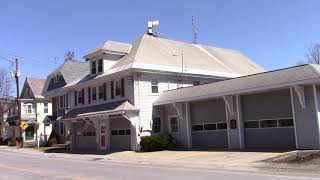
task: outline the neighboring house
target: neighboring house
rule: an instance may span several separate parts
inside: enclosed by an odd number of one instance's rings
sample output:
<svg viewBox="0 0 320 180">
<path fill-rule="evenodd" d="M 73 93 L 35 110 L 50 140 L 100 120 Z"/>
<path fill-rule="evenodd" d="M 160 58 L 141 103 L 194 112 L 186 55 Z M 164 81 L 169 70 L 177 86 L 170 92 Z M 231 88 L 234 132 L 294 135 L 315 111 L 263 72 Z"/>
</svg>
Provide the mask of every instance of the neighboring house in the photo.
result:
<svg viewBox="0 0 320 180">
<path fill-rule="evenodd" d="M 320 149 L 320 110 L 319 106 L 320 100 L 320 65 L 304 65 L 241 77 L 194 87 L 183 88 L 164 92 L 154 103 L 155 107 L 161 114 L 160 118 L 165 119 L 162 132 L 166 132 L 171 134 L 184 146 L 190 148 L 198 148 L 202 149 L 209 148 L 250 149 Z M 174 127 L 171 122 L 175 122 Z"/>
<path fill-rule="evenodd" d="M 8 117 L 8 110 L 13 106 L 15 106 L 15 100 L 8 98 L 4 98 L 6 99 L 0 99 L 0 136 L 3 140 L 7 138 L 8 137 L 12 137 L 12 135 L 10 135 L 14 132 L 9 127 L 9 124 L 5 121 Z"/>
<path fill-rule="evenodd" d="M 47 99 L 42 96 L 42 92 L 44 85 L 45 81 L 44 79 L 26 78 L 20 97 L 21 111 L 21 121 L 25 122 L 29 125 L 27 129 L 23 130 L 22 135 L 25 142 L 35 142 L 36 138 L 41 137 L 44 141 L 47 140 L 52 130 L 52 128 L 50 124 L 44 122 L 46 116 L 51 116 L 52 112 L 51 111 L 52 107 L 51 106 L 51 100 Z M 7 137 L 19 137 L 18 110 L 16 103 L 13 104 L 15 105 L 8 109 L 8 117 L 5 119 L 9 126 L 7 129 Z"/>
<path fill-rule="evenodd" d="M 45 97 L 52 99 L 54 112 L 52 121 L 59 120 L 59 134 L 70 137 L 71 149 L 91 149 L 104 150 L 111 149 L 115 150 L 124 149 L 138 150 L 139 137 L 161 132 L 167 119 L 162 119 L 158 110 L 153 109 L 153 103 L 163 91 L 224 80 L 265 71 L 265 70 L 237 51 L 196 44 L 192 44 L 148 35 L 144 35 L 132 44 L 108 41 L 84 57 L 88 63 L 68 61 L 47 77 L 45 88 L 43 93 Z M 171 121 L 172 128 L 175 122 Z"/>
</svg>

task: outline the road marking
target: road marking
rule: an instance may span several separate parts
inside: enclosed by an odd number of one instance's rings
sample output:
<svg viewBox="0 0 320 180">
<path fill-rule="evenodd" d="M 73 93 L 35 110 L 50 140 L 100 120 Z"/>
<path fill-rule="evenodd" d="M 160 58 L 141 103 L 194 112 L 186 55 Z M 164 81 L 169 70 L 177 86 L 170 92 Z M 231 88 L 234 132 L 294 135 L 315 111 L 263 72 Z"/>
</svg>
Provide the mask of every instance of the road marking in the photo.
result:
<svg viewBox="0 0 320 180">
<path fill-rule="evenodd" d="M 168 165 L 171 167 L 166 167 L 162 165 L 150 164 L 137 164 L 127 163 L 112 161 L 99 161 L 101 162 L 96 161 L 80 160 L 68 158 L 64 159 L 57 157 L 52 157 L 44 156 L 45 158 L 60 161 L 64 161 L 69 162 L 67 161 L 80 162 L 90 164 L 98 164 L 106 166 L 112 166 L 112 164 L 117 164 L 118 166 L 135 167 L 135 168 L 140 167 L 152 169 L 164 169 L 172 171 L 175 170 L 187 171 L 200 172 L 215 173 L 226 174 L 236 174 L 252 176 L 261 176 L 279 178 L 298 179 L 319 180 L 320 178 L 316 177 L 312 177 L 304 176 L 306 174 L 300 173 L 293 173 L 289 175 L 275 174 L 264 174 L 267 173 L 271 173 L 267 171 L 261 171 L 263 172 L 259 173 L 252 171 L 247 172 L 236 170 L 223 170 L 201 169 L 195 169 L 191 167 L 178 167 L 173 165 L 175 164 L 165 164 L 163 165 Z M 13 153 L 9 152 L 5 152 L 4 154 L 12 154 L 20 156 L 23 156 L 31 158 L 36 158 L 43 159 L 43 156 L 20 154 Z M 10 167 L 16 169 L 18 169 L 15 167 Z M 4 167 L 6 166 L 4 165 L 0 165 Z M 220 167 L 215 167 L 218 168 Z M 271 172 L 274 173 L 276 172 Z M 317 174 L 312 174 L 315 175 Z"/>
</svg>

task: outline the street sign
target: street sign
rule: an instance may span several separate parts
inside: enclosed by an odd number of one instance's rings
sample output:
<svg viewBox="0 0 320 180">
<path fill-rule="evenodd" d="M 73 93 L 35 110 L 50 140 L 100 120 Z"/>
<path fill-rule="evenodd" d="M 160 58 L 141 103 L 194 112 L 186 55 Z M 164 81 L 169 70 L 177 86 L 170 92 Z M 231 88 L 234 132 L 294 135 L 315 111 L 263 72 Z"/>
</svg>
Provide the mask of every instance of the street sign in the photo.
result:
<svg viewBox="0 0 320 180">
<path fill-rule="evenodd" d="M 20 127 L 25 130 L 27 128 L 28 128 L 29 125 L 25 122 L 21 122 Z"/>
</svg>

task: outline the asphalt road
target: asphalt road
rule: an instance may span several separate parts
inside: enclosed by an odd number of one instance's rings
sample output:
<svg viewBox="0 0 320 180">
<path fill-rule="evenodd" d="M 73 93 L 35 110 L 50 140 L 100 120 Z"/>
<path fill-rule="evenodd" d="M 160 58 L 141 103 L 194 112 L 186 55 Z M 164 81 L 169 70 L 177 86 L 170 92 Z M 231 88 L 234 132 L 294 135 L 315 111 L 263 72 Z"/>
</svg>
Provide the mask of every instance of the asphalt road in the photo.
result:
<svg viewBox="0 0 320 180">
<path fill-rule="evenodd" d="M 218 180 L 242 180 L 240 179 L 249 180 L 265 180 L 270 179 L 274 180 L 281 179 L 288 179 L 292 180 L 299 179 L 306 179 L 311 180 L 316 179 L 320 179 L 320 175 L 314 175 L 307 173 L 290 173 L 255 171 L 240 171 L 217 169 L 210 169 L 188 168 L 173 166 L 167 166 L 135 164 L 128 164 L 108 162 L 76 160 L 64 159 L 42 156 L 19 154 L 8 152 L 4 152 L 0 150 L 0 179 L 8 180 L 31 179 L 29 180 L 46 179 L 61 179 L 90 180 L 104 179 L 111 180 L 139 180 L 143 179 L 154 180 L 167 180 L 171 179 L 180 180 L 198 180 L 203 179 Z"/>
</svg>

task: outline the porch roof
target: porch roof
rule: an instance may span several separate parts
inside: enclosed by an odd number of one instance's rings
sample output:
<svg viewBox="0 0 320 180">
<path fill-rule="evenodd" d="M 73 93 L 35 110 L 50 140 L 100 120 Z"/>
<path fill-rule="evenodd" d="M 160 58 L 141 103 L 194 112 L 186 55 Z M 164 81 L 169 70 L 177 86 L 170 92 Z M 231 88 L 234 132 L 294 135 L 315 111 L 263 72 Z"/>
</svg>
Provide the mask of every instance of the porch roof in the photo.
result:
<svg viewBox="0 0 320 180">
<path fill-rule="evenodd" d="M 60 120 L 66 120 L 75 118 L 79 117 L 83 117 L 101 114 L 116 113 L 126 111 L 138 111 L 139 109 L 132 105 L 129 101 L 125 100 L 124 101 L 120 101 L 108 103 L 92 106 L 74 109 L 70 110 L 70 111 L 60 118 Z"/>
<path fill-rule="evenodd" d="M 227 80 L 202 85 L 189 87 L 166 91 L 160 95 L 158 99 L 154 103 L 154 105 L 161 105 L 173 103 L 199 100 L 224 96 L 229 95 L 248 93 L 265 90 L 295 86 L 296 85 L 311 84 L 315 83 L 320 84 L 320 65 L 310 64 L 308 65 L 304 65 L 292 67 L 284 69 L 276 70 L 262 73 L 235 78 Z"/>
</svg>

